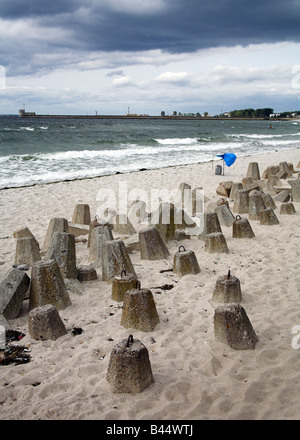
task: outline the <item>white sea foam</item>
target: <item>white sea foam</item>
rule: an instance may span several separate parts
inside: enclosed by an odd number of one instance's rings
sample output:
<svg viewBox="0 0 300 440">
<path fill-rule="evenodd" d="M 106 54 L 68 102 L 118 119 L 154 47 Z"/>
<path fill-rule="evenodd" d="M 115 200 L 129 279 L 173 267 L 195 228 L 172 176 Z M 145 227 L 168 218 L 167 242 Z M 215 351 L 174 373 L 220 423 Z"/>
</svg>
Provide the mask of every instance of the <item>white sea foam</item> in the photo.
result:
<svg viewBox="0 0 300 440">
<path fill-rule="evenodd" d="M 238 156 L 296 147 L 299 141 L 300 131 L 292 123 L 277 125 L 274 131 L 260 125 L 237 123 L 236 128 L 223 124 L 222 129 L 215 124 L 203 123 L 195 125 L 187 124 L 174 125 L 171 132 L 170 127 L 163 124 L 132 125 L 113 123 L 103 125 L 96 123 L 69 125 L 57 121 L 32 123 L 28 121 L 28 126 L 20 126 L 22 121 L 8 127 L 6 122 L 1 131 L 0 158 L 1 169 L 0 178 L 0 188 L 26 185 L 98 176 L 118 172 L 126 172 L 137 171 L 142 168 L 150 169 L 215 160 L 218 154 L 234 152 Z M 7 131 L 14 131 L 13 135 Z M 7 135 L 7 144 L 4 143 Z M 51 138 L 51 130 L 54 134 Z"/>
<path fill-rule="evenodd" d="M 187 145 L 195 143 L 197 143 L 198 139 L 196 138 L 170 138 L 168 139 L 155 139 L 156 142 L 163 145 Z"/>
<path fill-rule="evenodd" d="M 33 127 L 20 127 L 19 130 L 29 131 L 33 131 L 36 129 Z"/>
</svg>

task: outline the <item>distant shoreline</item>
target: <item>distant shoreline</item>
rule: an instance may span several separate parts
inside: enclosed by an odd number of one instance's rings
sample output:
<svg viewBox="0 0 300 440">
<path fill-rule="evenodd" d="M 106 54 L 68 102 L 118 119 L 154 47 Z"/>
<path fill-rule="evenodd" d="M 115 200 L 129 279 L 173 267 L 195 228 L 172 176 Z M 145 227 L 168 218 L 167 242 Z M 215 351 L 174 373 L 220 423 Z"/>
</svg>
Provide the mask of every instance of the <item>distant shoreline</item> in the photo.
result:
<svg viewBox="0 0 300 440">
<path fill-rule="evenodd" d="M 267 120 L 291 120 L 288 118 L 250 118 L 228 117 L 218 117 L 210 116 L 212 117 L 184 116 L 159 116 L 137 115 L 39 115 L 31 113 L 25 113 L 19 116 L 21 119 L 25 118 L 34 119 L 39 118 L 66 119 L 117 119 L 130 120 L 134 119 L 159 120 L 229 120 Z"/>
</svg>

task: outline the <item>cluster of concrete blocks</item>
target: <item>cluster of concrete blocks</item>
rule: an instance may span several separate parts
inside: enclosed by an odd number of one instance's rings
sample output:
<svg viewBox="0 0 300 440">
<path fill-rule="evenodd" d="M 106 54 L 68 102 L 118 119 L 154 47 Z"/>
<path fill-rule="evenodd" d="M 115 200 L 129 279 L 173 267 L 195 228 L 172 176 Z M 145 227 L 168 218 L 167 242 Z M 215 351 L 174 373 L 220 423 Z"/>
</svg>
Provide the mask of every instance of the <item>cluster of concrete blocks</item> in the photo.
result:
<svg viewBox="0 0 300 440">
<path fill-rule="evenodd" d="M 72 304 L 66 284 L 68 279 L 77 280 L 78 274 L 76 262 L 75 235 L 69 232 L 69 225 L 67 220 L 63 218 L 52 218 L 49 223 L 48 228 L 42 248 L 30 230 L 26 227 L 21 227 L 14 231 L 14 236 L 16 243 L 14 266 L 5 276 L 1 283 L 0 312 L 6 321 L 16 318 L 20 312 L 24 299 L 28 299 L 28 332 L 35 339 L 55 339 L 67 333 L 65 326 L 58 313 Z M 73 214 L 82 215 L 82 210 L 77 205 Z M 30 277 L 26 272 L 31 269 Z M 83 221 L 89 221 L 86 217 Z"/>
<path fill-rule="evenodd" d="M 276 202 L 281 204 L 280 211 L 281 214 L 295 214 L 295 209 L 293 203 L 295 201 L 300 201 L 300 183 L 299 174 L 296 179 L 292 176 L 296 172 L 292 163 L 282 162 L 275 166 L 269 166 L 263 173 L 261 179 L 259 167 L 257 162 L 251 162 L 248 166 L 247 175 L 243 178 L 241 182 L 233 182 L 229 181 L 220 183 L 216 193 L 234 201 L 232 211 L 237 214 L 248 214 L 249 220 L 259 220 L 261 225 L 271 225 L 280 223 L 274 211 L 276 208 Z"/>
<path fill-rule="evenodd" d="M 234 349 L 241 350 L 254 349 L 258 339 L 256 334 L 244 308 L 241 306 L 242 296 L 240 281 L 237 277 L 231 275 L 229 270 L 228 274 L 218 277 L 215 286 L 212 297 L 212 301 L 223 304 L 215 307 L 214 320 L 214 330 L 216 340 L 228 345 Z"/>
<path fill-rule="evenodd" d="M 221 182 L 217 190 L 220 199 L 207 205 L 206 212 L 197 212 L 196 193 L 187 183 L 179 186 L 179 205 L 161 203 L 155 213 L 155 225 L 147 223 L 149 217 L 144 202 L 136 201 L 130 208 L 132 222 L 112 212 L 115 222 L 111 223 L 96 217 L 92 222 L 88 204 L 76 204 L 71 223 L 63 218 L 51 218 L 42 248 L 26 226 L 15 231 L 16 245 L 15 266 L 7 275 L 0 285 L 0 314 L 2 322 L 8 326 L 7 320 L 17 317 L 24 299 L 28 294 L 29 300 L 28 326 L 30 335 L 36 339 L 55 339 L 68 333 L 58 312 L 72 304 L 66 286 L 66 280 L 71 279 L 83 282 L 98 279 L 95 267 L 101 267 L 102 279 L 111 285 L 112 300 L 123 302 L 121 324 L 124 328 L 147 332 L 151 332 L 160 321 L 151 289 L 142 288 L 129 255 L 132 250 L 138 250 L 142 260 L 157 260 L 169 258 L 170 254 L 166 244 L 170 241 L 190 238 L 183 228 L 192 228 L 197 231 L 195 217 L 201 217 L 203 222 L 201 230 L 193 233 L 205 243 L 205 251 L 211 253 L 229 253 L 228 247 L 221 226 L 232 227 L 232 238 L 254 238 L 254 233 L 248 220 L 259 220 L 261 224 L 279 224 L 275 212 L 275 201 L 281 202 L 281 214 L 292 214 L 293 204 L 289 200 L 300 201 L 299 180 L 288 180 L 289 186 L 281 184 L 284 179 L 292 177 L 291 164 L 282 163 L 277 167 L 270 167 L 265 171 L 261 180 L 257 163 L 250 163 L 247 174 L 241 183 Z M 229 273 L 217 279 L 212 301 L 223 303 L 215 309 L 214 326 L 216 339 L 236 349 L 253 349 L 258 339 L 241 303 L 242 296 L 239 280 Z M 113 392 L 140 392 L 154 381 L 148 353 L 145 345 L 131 336 L 117 344 L 112 351 L 107 374 Z M 191 274 L 195 275 L 201 272 L 195 253 L 181 245 L 173 257 L 173 273 L 180 277 Z M 76 268 L 76 237 L 83 234 L 88 235 L 89 265 Z M 183 194 L 190 196 L 191 208 L 189 213 L 184 212 L 181 204 Z M 169 222 L 162 222 L 163 213 L 166 208 L 170 214 Z M 182 211 L 183 224 L 176 223 L 176 213 Z M 31 279 L 22 269 L 22 265 L 31 267 Z M 230 209 L 228 199 L 233 200 L 233 210 Z M 239 214 L 247 214 L 249 218 L 242 218 Z M 139 227 L 143 220 L 145 227 Z M 114 239 L 114 234 L 122 236 Z"/>
<path fill-rule="evenodd" d="M 232 221 L 232 238 L 251 238 L 255 236 L 249 220 L 258 220 L 261 225 L 277 225 L 279 221 L 275 213 L 276 206 L 275 202 L 281 203 L 280 214 L 295 214 L 294 201 L 300 201 L 300 178 L 284 182 L 285 179 L 292 178 L 295 171 L 292 164 L 283 162 L 276 166 L 268 167 L 264 172 L 261 181 L 258 164 L 254 162 L 248 165 L 247 176 L 239 183 L 227 182 L 222 182 L 217 189 L 217 194 L 225 198 L 224 206 L 229 198 L 233 201 L 233 212 L 238 214 Z M 231 275 L 229 270 L 227 275 L 218 277 L 212 296 L 212 301 L 223 304 L 215 308 L 214 323 L 215 338 L 235 349 L 254 349 L 258 339 L 245 310 L 241 305 L 242 297 L 240 282 L 237 278 Z M 248 214 L 243 219 L 240 214 Z"/>
</svg>

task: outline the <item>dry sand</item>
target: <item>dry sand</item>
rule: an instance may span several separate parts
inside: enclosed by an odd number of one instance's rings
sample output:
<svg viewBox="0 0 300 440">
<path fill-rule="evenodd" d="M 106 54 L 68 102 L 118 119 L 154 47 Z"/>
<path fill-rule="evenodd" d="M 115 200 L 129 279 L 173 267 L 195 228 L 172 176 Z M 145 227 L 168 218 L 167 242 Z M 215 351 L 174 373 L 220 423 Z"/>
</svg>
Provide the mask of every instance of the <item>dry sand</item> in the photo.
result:
<svg viewBox="0 0 300 440">
<path fill-rule="evenodd" d="M 31 362 L 20 365 L 0 366 L 0 419 L 22 420 L 27 419 L 169 420 L 298 419 L 300 415 L 300 378 L 299 361 L 300 351 L 292 347 L 293 327 L 300 324 L 300 275 L 299 270 L 300 240 L 300 202 L 294 202 L 296 215 L 279 215 L 280 203 L 275 210 L 280 225 L 264 226 L 257 221 L 249 221 L 256 236 L 252 239 L 232 239 L 232 227 L 222 227 L 229 249 L 229 254 L 210 254 L 204 251 L 204 241 L 194 239 L 167 243 L 171 255 L 167 260 L 153 261 L 141 260 L 139 252 L 134 252 L 130 255 L 142 287 L 150 287 L 155 300 L 160 322 L 151 333 L 122 328 L 120 324 L 122 304 L 111 300 L 111 286 L 101 280 L 101 268 L 97 268 L 99 279 L 82 284 L 83 294 L 70 292 L 71 306 L 59 312 L 69 333 L 53 341 L 35 341 L 28 333 L 28 305 L 25 301 L 19 317 L 9 322 L 14 328 L 27 334 L 20 342 L 30 346 Z M 128 189 L 141 188 L 149 192 L 153 188 L 176 188 L 183 181 L 194 187 L 203 187 L 208 198 L 213 202 L 219 198 L 215 191 L 219 182 L 228 180 L 237 182 L 246 176 L 249 162 L 258 162 L 261 174 L 268 165 L 276 165 L 283 161 L 291 162 L 296 167 L 300 159 L 300 149 L 291 150 L 238 158 L 233 166 L 225 169 L 225 176 L 215 175 L 215 165 L 220 162 L 190 165 L 46 185 L 0 191 L 1 223 L 0 280 L 13 265 L 16 245 L 13 233 L 16 228 L 26 225 L 42 246 L 51 217 L 64 217 L 71 221 L 75 203 L 88 203 L 93 218 L 100 203 L 95 200 L 100 188 L 119 190 L 119 182 L 126 182 Z M 259 340 L 254 350 L 235 350 L 215 339 L 213 321 L 215 307 L 219 305 L 211 300 L 217 277 L 227 273 L 228 269 L 241 281 L 242 302 Z M 145 344 L 148 350 L 155 382 L 139 394 L 112 394 L 106 375 L 111 351 L 116 344 L 131 334 Z M 171 272 L 160 273 L 160 269 L 172 268 L 172 259 L 180 244 L 194 251 L 201 269 L 200 274 L 179 277 Z M 86 265 L 88 256 L 87 244 L 81 242 L 76 245 L 77 266 Z M 76 326 L 84 329 L 81 335 L 73 336 L 70 331 Z M 165 291 L 157 288 L 165 284 L 174 284 L 174 289 Z"/>
</svg>

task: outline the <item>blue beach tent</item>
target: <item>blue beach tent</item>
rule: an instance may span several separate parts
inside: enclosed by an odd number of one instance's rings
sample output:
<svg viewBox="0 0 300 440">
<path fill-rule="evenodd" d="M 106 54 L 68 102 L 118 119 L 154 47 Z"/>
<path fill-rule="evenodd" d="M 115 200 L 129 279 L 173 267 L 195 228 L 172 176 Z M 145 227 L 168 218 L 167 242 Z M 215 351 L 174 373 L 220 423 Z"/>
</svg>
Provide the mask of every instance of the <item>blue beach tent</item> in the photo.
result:
<svg viewBox="0 0 300 440">
<path fill-rule="evenodd" d="M 217 157 L 221 157 L 224 161 L 229 168 L 233 163 L 234 163 L 236 159 L 236 155 L 232 153 L 224 153 L 226 154 L 218 155 L 217 156 Z"/>
</svg>

